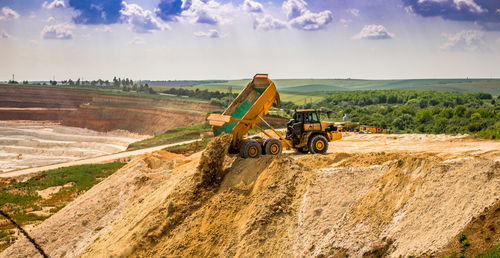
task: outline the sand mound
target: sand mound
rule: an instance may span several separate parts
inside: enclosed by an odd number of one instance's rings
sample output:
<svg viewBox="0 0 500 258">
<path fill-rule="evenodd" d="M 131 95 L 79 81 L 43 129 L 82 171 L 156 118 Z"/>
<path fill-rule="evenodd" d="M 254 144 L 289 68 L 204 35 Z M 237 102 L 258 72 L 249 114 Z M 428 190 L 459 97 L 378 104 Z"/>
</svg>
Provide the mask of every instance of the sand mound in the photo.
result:
<svg viewBox="0 0 500 258">
<path fill-rule="evenodd" d="M 451 241 L 477 216 L 500 200 L 500 151 L 481 153 L 454 153 L 452 160 L 441 154 L 420 152 L 339 152 L 327 155 L 310 155 L 284 154 L 275 157 L 265 156 L 258 159 L 242 159 L 235 156 L 226 156 L 230 136 L 226 135 L 212 140 L 204 152 L 184 159 L 162 152 L 138 158 L 76 200 L 44 223 L 33 229 L 32 233 L 51 256 L 89 257 L 130 256 L 136 257 L 267 256 L 271 257 L 348 255 L 358 257 L 365 255 L 394 257 L 437 253 Z M 36 253 L 23 239 L 0 255 L 4 257 L 30 256 Z"/>
<path fill-rule="evenodd" d="M 173 167 L 184 162 L 185 157 L 174 154 L 160 151 L 138 157 L 84 194 L 57 213 L 33 229 L 30 233 L 35 240 L 46 250 L 50 257 L 75 257 L 84 250 L 99 237 L 110 230 L 115 223 L 122 220 L 125 213 L 133 204 L 138 203 L 172 176 L 171 172 Z M 34 247 L 23 237 L 13 245 L 0 254 L 0 257 L 35 257 L 38 253 Z M 155 164 L 155 160 L 160 161 Z"/>
</svg>

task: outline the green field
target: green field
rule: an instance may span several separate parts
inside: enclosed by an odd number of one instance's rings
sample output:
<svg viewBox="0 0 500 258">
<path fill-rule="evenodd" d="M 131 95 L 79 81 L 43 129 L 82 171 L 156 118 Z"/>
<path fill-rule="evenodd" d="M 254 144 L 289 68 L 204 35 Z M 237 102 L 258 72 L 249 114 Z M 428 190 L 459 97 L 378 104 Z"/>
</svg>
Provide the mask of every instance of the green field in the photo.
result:
<svg viewBox="0 0 500 258">
<path fill-rule="evenodd" d="M 279 91 L 283 91 L 297 93 L 305 93 L 331 91 L 373 90 L 384 89 L 404 89 L 427 90 L 449 91 L 468 92 L 479 92 L 477 91 L 487 92 L 495 96 L 500 94 L 500 79 L 422 79 L 400 80 L 370 80 L 348 79 L 278 79 L 274 81 Z M 234 80 L 223 83 L 210 83 L 197 85 L 194 87 L 203 88 L 226 88 L 231 85 L 234 89 L 243 88 L 250 80 Z"/>
<path fill-rule="evenodd" d="M 325 96 L 325 92 L 367 90 L 401 89 L 412 90 L 429 90 L 442 91 L 465 92 L 486 92 L 496 96 L 500 95 L 500 79 L 424 79 L 402 80 L 370 80 L 348 79 L 277 79 L 272 81 L 274 81 L 280 93 L 281 101 L 291 101 L 299 105 L 312 102 L 314 103 L 319 101 Z M 231 86 L 234 93 L 240 92 L 251 79 L 244 80 L 230 80 L 226 82 L 216 83 L 205 83 L 187 87 L 194 89 L 207 89 L 210 91 L 228 92 L 228 87 Z M 153 87 L 157 91 L 162 91 L 171 87 Z"/>
</svg>

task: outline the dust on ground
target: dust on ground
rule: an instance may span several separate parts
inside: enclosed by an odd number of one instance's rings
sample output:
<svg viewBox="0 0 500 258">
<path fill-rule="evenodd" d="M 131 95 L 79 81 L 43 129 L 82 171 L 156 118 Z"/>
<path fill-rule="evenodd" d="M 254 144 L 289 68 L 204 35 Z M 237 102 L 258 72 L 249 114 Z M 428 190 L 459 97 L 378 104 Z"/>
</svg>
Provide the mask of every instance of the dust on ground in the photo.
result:
<svg viewBox="0 0 500 258">
<path fill-rule="evenodd" d="M 230 136 L 216 138 L 210 142 L 205 152 L 195 154 L 187 158 L 165 152 L 146 155 L 136 159 L 80 197 L 31 231 L 33 236 L 51 256 L 85 257 L 114 256 L 150 257 L 155 256 L 335 256 L 389 256 L 430 255 L 439 253 L 485 210 L 498 204 L 500 197 L 500 142 L 439 135 L 362 135 L 348 134 L 343 140 L 331 143 L 329 155 L 301 155 L 290 152 L 274 157 L 264 156 L 258 159 L 245 159 L 226 155 Z M 0 257 L 23 257 L 37 254 L 24 238 L 1 253 Z"/>
</svg>

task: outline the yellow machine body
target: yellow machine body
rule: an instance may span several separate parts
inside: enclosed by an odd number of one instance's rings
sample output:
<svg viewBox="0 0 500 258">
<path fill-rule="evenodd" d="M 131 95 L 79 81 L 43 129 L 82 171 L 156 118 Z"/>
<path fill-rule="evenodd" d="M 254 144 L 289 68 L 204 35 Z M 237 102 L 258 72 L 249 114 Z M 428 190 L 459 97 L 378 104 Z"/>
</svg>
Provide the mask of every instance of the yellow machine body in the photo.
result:
<svg viewBox="0 0 500 258">
<path fill-rule="evenodd" d="M 327 128 L 334 125 L 333 123 L 321 122 L 319 120 L 315 123 L 304 123 L 299 143 L 294 139 L 289 139 L 285 137 L 265 121 L 263 117 L 268 114 L 270 108 L 274 105 L 280 108 L 280 98 L 275 85 L 269 78 L 267 74 L 257 74 L 254 77 L 226 109 L 222 114 L 211 114 L 207 116 L 207 120 L 212 127 L 215 136 L 225 133 L 230 133 L 233 137 L 231 144 L 231 150 L 238 152 L 246 142 L 245 138 L 251 128 L 257 128 L 271 139 L 274 137 L 258 126 L 259 122 L 264 122 L 279 138 L 278 142 L 282 147 L 291 148 L 300 148 L 308 144 L 309 137 L 319 134 L 323 135 L 328 141 L 334 141 L 342 138 L 340 132 L 334 127 Z M 248 146 L 247 155 L 253 158 L 253 151 L 255 151 L 256 146 Z M 274 155 L 276 144 L 269 144 L 269 153 Z M 263 150 L 265 144 L 261 139 L 259 142 Z"/>
</svg>

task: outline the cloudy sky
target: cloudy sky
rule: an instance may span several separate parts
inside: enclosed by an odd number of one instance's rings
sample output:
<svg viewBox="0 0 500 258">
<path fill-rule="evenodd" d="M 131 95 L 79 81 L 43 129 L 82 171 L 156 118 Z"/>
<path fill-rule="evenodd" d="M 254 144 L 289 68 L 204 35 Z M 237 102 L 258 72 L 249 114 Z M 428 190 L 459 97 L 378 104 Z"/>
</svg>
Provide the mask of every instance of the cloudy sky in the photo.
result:
<svg viewBox="0 0 500 258">
<path fill-rule="evenodd" d="M 500 77 L 500 0 L 270 0 L 46 0 L 0 0 L 0 80 L 8 80 L 14 72 L 17 80 L 50 80 L 54 75 L 57 80 L 82 78 L 87 79 L 110 79 L 114 76 L 157 80 L 204 79 L 227 79 L 248 78 L 259 72 L 269 73 L 272 78 L 362 78 L 366 79 Z"/>
</svg>

